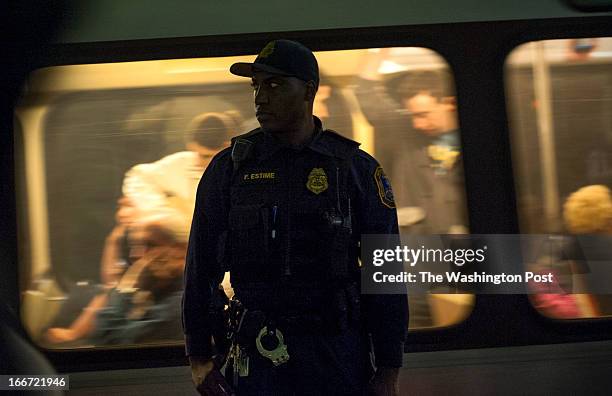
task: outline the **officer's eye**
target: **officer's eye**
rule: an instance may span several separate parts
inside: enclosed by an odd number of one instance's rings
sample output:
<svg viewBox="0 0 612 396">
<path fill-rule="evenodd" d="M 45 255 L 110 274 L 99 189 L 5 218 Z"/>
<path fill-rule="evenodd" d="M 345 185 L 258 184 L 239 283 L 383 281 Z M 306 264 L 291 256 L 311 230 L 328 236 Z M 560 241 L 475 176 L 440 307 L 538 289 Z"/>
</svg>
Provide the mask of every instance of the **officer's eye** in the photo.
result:
<svg viewBox="0 0 612 396">
<path fill-rule="evenodd" d="M 269 82 L 268 86 L 272 88 L 276 88 L 276 87 L 280 86 L 280 84 L 276 82 Z"/>
</svg>

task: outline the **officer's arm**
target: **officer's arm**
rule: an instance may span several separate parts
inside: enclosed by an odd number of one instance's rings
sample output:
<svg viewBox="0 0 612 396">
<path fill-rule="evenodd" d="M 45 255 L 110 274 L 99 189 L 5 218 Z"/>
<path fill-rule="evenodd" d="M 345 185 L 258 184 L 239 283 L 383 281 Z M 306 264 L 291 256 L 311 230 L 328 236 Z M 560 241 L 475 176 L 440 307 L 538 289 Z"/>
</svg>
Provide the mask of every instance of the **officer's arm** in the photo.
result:
<svg viewBox="0 0 612 396">
<path fill-rule="evenodd" d="M 184 279 L 185 283 L 182 305 L 183 330 L 185 335 L 186 353 L 195 360 L 205 360 L 213 356 L 212 339 L 213 326 L 210 319 L 209 310 L 211 296 L 223 279 L 223 270 L 219 258 L 219 238 L 227 229 L 228 197 L 227 186 L 228 169 L 232 170 L 228 152 L 224 151 L 217 156 L 205 172 L 199 184 L 196 197 L 196 203 L 192 223 L 187 254 Z"/>
<path fill-rule="evenodd" d="M 403 354 L 403 344 L 406 336 L 408 316 L 407 298 L 405 292 L 398 294 L 372 295 L 362 295 L 363 304 L 362 309 L 368 329 L 372 337 L 376 367 L 395 368 L 402 366 Z M 356 213 L 359 234 L 381 234 L 390 235 L 392 239 L 399 243 L 399 236 L 397 215 L 393 200 L 384 195 L 384 184 L 379 172 L 377 177 L 378 162 L 365 153 L 360 151 L 355 158 L 352 172 L 356 182 L 358 199 Z M 381 192 L 379 186 L 383 187 Z"/>
</svg>

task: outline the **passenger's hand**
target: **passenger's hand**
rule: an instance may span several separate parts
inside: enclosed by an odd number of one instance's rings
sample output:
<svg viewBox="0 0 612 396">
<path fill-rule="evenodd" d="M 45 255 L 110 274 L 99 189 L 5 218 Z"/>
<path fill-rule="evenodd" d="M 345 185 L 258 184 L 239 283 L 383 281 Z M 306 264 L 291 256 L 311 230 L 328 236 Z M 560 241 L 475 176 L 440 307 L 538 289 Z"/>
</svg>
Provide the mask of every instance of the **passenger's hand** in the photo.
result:
<svg viewBox="0 0 612 396">
<path fill-rule="evenodd" d="M 137 208 L 132 201 L 132 200 L 127 197 L 123 196 L 118 201 L 118 206 L 115 217 L 116 224 L 129 225 L 132 223 L 138 218 L 139 212 Z"/>
<path fill-rule="evenodd" d="M 459 235 L 468 234 L 469 232 L 469 230 L 463 225 L 454 225 L 450 226 L 447 232 L 447 234 L 455 235 Z"/>
<path fill-rule="evenodd" d="M 380 67 L 384 60 L 388 59 L 390 54 L 391 48 L 381 48 L 379 49 L 370 49 L 367 53 L 361 57 L 361 61 L 359 65 L 357 70 L 360 70 L 359 76 L 364 79 L 372 81 L 380 81 L 382 76 L 378 71 Z"/>
<path fill-rule="evenodd" d="M 399 396 L 399 385 L 398 380 L 399 368 L 378 368 L 374 376 L 369 385 L 369 394 L 379 396 Z"/>
<path fill-rule="evenodd" d="M 44 336 L 47 341 L 54 344 L 58 343 L 69 342 L 73 341 L 77 339 L 77 337 L 75 333 L 72 329 L 68 328 L 61 328 L 55 327 L 57 328 L 50 328 L 46 331 Z"/>
<path fill-rule="evenodd" d="M 192 380 L 196 388 L 201 385 L 204 380 L 207 376 L 214 368 L 214 363 L 213 358 L 203 358 L 192 356 L 190 356 L 189 359 L 191 367 Z"/>
</svg>

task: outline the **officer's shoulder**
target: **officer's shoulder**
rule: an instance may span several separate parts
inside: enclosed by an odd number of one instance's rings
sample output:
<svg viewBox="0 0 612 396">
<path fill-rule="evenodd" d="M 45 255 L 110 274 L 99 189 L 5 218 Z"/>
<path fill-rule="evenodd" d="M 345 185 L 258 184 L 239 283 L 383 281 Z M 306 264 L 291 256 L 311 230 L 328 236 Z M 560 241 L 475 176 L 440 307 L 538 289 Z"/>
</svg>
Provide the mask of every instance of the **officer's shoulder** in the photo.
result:
<svg viewBox="0 0 612 396">
<path fill-rule="evenodd" d="M 378 161 L 372 156 L 360 148 L 355 154 L 353 163 L 358 167 L 362 168 L 371 169 L 376 169 L 379 165 Z"/>
<path fill-rule="evenodd" d="M 263 132 L 261 128 L 256 128 L 247 132 L 236 136 L 231 139 L 231 145 L 233 146 L 236 140 L 241 139 L 252 140 L 250 141 L 256 140 L 262 136 L 263 136 Z"/>
<path fill-rule="evenodd" d="M 322 143 L 331 150 L 337 156 L 341 158 L 348 158 L 352 156 L 357 151 L 360 145 L 361 144 L 353 140 L 345 137 L 341 135 L 337 132 L 330 129 L 325 129 L 321 137 Z"/>
<path fill-rule="evenodd" d="M 226 147 L 216 154 L 215 154 L 211 160 L 210 166 L 221 166 L 225 163 L 227 162 L 231 162 L 231 156 L 232 148 L 230 147 Z"/>
<path fill-rule="evenodd" d="M 257 143 L 263 141 L 263 134 L 261 128 L 256 128 L 244 134 L 232 138 L 231 143 L 231 158 L 234 164 L 234 170 L 238 169 L 240 163 L 249 158 L 253 150 L 252 149 Z"/>
<path fill-rule="evenodd" d="M 219 184 L 221 181 L 226 180 L 227 176 L 232 169 L 231 152 L 231 147 L 226 147 L 214 155 L 210 162 L 204 171 L 201 181 L 208 180 L 209 183 Z M 200 191 L 200 187 L 198 187 L 198 191 Z"/>
<path fill-rule="evenodd" d="M 343 145 L 349 147 L 359 147 L 360 143 L 346 137 L 335 131 L 331 129 L 325 129 L 324 132 L 323 137 L 329 141 L 339 145 Z"/>
</svg>

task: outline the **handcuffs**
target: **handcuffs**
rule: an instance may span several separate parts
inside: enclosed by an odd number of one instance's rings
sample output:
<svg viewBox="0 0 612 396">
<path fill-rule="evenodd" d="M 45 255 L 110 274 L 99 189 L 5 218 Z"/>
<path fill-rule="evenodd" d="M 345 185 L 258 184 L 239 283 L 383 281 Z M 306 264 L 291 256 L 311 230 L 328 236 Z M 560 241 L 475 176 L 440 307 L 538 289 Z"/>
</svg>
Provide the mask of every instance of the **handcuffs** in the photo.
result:
<svg viewBox="0 0 612 396">
<path fill-rule="evenodd" d="M 278 329 L 271 330 L 269 331 L 267 326 L 264 326 L 260 331 L 256 339 L 256 346 L 258 351 L 262 356 L 271 360 L 275 367 L 284 364 L 289 360 L 289 356 L 282 332 Z M 272 349 L 267 349 L 261 340 L 265 337 L 275 337 L 276 346 Z"/>
<path fill-rule="evenodd" d="M 228 360 L 232 359 L 234 368 L 234 383 L 237 383 L 238 377 L 247 377 L 249 374 L 249 357 L 245 350 L 240 346 L 236 339 L 242 328 L 245 317 L 248 311 L 237 299 L 233 298 L 230 302 L 229 326 L 230 330 L 228 338 L 232 340 L 232 345 L 229 352 Z M 285 363 L 289 360 L 289 356 L 282 332 L 273 326 L 270 328 L 266 325 L 260 329 L 255 341 L 258 352 L 264 357 L 272 361 L 274 366 L 278 366 Z M 271 325 L 271 322 L 267 324 Z"/>
</svg>

